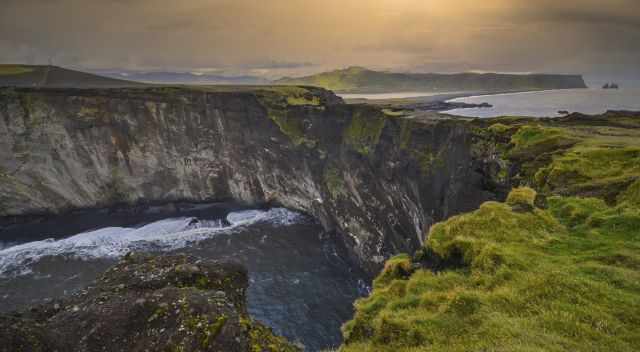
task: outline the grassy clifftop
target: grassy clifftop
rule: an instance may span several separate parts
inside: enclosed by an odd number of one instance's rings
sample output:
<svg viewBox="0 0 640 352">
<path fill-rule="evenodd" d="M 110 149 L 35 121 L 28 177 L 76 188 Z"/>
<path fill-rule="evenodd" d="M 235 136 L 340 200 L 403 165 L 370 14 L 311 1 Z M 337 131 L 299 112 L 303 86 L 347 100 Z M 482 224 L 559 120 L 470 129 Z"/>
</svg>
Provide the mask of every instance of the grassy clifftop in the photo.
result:
<svg viewBox="0 0 640 352">
<path fill-rule="evenodd" d="M 401 256 L 390 260 L 376 281 L 373 295 L 356 303 L 357 312 L 354 319 L 344 326 L 346 342 L 345 351 L 588 351 L 635 351 L 640 343 L 640 209 L 628 202 L 610 207 L 597 198 L 551 197 L 548 209 L 533 208 L 529 211 L 519 211 L 515 205 L 492 202 L 484 203 L 477 211 L 452 218 L 435 226 L 430 232 L 425 249 L 415 257 Z M 421 262 L 428 257 L 435 257 L 457 264 L 438 272 L 423 268 Z"/>
<path fill-rule="evenodd" d="M 617 114 L 593 118 L 554 120 L 497 119 L 477 131 L 492 135 L 495 143 L 482 148 L 493 148 L 513 182 L 532 186 L 513 189 L 505 203 L 486 202 L 476 211 L 451 218 L 432 227 L 425 240 L 425 246 L 412 255 L 401 255 L 389 260 L 376 280 L 372 294 L 356 303 L 356 316 L 342 328 L 346 339 L 342 351 L 635 351 L 640 344 L 640 196 L 639 119 Z"/>
<path fill-rule="evenodd" d="M 522 75 L 489 73 L 485 74 L 470 73 L 450 74 L 428 74 L 396 73 L 375 71 L 360 67 L 351 67 L 346 69 L 325 72 L 305 77 L 295 78 L 284 78 L 276 82 L 280 84 L 307 85 L 317 86 L 340 92 L 364 93 L 410 91 L 438 92 L 451 91 L 504 91 L 550 89 L 581 88 L 587 88 L 581 76 L 577 75 L 559 75 L 537 74 Z"/>
</svg>

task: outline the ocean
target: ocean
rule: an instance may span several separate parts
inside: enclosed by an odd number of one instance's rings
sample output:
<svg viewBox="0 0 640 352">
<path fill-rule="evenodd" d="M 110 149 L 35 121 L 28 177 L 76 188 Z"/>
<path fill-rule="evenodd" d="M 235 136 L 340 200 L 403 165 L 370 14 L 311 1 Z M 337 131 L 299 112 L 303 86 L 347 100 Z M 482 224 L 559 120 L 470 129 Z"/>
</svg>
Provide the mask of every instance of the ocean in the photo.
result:
<svg viewBox="0 0 640 352">
<path fill-rule="evenodd" d="M 627 110 L 640 111 L 640 88 L 623 88 L 617 90 L 589 89 L 551 90 L 545 91 L 476 96 L 453 99 L 449 102 L 461 102 L 471 104 L 489 103 L 494 106 L 490 108 L 467 108 L 450 110 L 445 113 L 459 116 L 476 117 L 520 116 L 539 117 L 554 117 L 561 116 L 560 111 L 577 112 L 587 114 L 599 114 L 611 110 Z"/>
<path fill-rule="evenodd" d="M 226 212 L 224 207 L 200 208 L 190 214 L 179 214 L 159 219 L 139 219 L 135 216 L 111 217 L 101 213 L 86 213 L 77 217 L 76 230 L 80 226 L 87 230 L 73 234 L 49 233 L 55 226 L 28 227 L 24 226 L 12 229 L 13 236 L 0 236 L 0 313 L 23 309 L 32 305 L 63 297 L 88 285 L 110 266 L 129 251 L 157 253 L 184 253 L 204 258 L 239 262 L 249 269 L 248 310 L 253 317 L 269 326 L 277 333 L 305 345 L 308 352 L 337 347 L 341 341 L 340 326 L 353 316 L 353 302 L 369 292 L 366 275 L 347 262 L 332 237 L 324 233 L 322 227 L 311 218 L 303 214 L 281 208 L 261 209 L 240 209 L 233 205 Z M 17 236 L 28 231 L 32 236 Z"/>
</svg>

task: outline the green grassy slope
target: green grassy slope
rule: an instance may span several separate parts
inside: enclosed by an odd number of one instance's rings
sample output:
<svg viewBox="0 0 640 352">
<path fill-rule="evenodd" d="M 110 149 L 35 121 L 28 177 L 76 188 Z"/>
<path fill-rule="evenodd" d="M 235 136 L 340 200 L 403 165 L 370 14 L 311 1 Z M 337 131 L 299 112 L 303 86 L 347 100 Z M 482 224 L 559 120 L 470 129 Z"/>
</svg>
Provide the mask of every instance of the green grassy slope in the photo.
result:
<svg viewBox="0 0 640 352">
<path fill-rule="evenodd" d="M 413 74 L 381 72 L 359 67 L 351 67 L 346 69 L 327 72 L 300 78 L 285 78 L 275 82 L 281 84 L 306 85 L 317 86 L 340 92 L 367 92 L 365 93 L 411 91 L 434 92 L 470 91 L 481 92 L 550 89 L 577 88 L 587 88 L 581 76 L 571 75 L 545 75 L 541 74 L 527 75 L 489 74 L 464 73 L 456 74 Z"/>
<path fill-rule="evenodd" d="M 605 117 L 582 121 L 495 119 L 493 125 L 478 132 L 493 134 L 505 143 L 493 146 L 504 155 L 507 166 L 517 166 L 518 172 L 513 179 L 537 188 L 540 194 L 528 187 L 514 189 L 505 203 L 487 202 L 476 211 L 451 218 L 434 226 L 426 237 L 425 247 L 412 255 L 401 255 L 388 261 L 383 271 L 375 281 L 373 293 L 356 303 L 356 315 L 343 328 L 345 339 L 342 351 L 636 351 L 640 346 L 640 155 L 639 118 Z M 441 271 L 430 270 L 437 262 Z"/>
</svg>

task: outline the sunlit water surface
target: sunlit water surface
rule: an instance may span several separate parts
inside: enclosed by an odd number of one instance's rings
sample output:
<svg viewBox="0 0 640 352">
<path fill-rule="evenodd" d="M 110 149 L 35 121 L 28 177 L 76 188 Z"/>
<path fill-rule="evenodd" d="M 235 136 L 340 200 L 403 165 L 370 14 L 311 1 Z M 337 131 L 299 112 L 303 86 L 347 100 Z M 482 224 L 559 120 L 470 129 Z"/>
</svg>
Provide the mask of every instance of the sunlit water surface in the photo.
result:
<svg viewBox="0 0 640 352">
<path fill-rule="evenodd" d="M 461 116 L 478 117 L 519 116 L 542 117 L 554 117 L 563 115 L 559 111 L 577 112 L 587 114 L 599 114 L 611 110 L 625 110 L 640 111 L 640 89 L 636 88 L 622 89 L 616 90 L 588 89 L 554 90 L 536 92 L 516 93 L 458 98 L 450 100 L 450 102 L 461 102 L 471 104 L 480 104 L 485 102 L 491 104 L 493 108 L 480 108 L 458 109 L 450 110 L 445 113 Z"/>
</svg>

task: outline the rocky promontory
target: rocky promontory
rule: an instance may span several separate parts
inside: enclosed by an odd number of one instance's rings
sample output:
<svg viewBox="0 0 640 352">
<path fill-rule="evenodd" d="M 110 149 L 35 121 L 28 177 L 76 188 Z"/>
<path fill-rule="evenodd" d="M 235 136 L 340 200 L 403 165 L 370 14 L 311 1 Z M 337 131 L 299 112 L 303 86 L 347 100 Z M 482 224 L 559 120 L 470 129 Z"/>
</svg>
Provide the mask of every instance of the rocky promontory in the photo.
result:
<svg viewBox="0 0 640 352">
<path fill-rule="evenodd" d="M 155 256 L 131 253 L 115 266 L 111 268 L 91 286 L 66 298 L 22 312 L 0 316 L 0 351 L 14 352 L 83 351 L 243 351 L 299 351 L 297 347 L 290 344 L 283 338 L 275 336 L 269 329 L 249 317 L 246 306 L 247 272 L 241 265 L 202 260 L 185 255 Z"/>
</svg>

